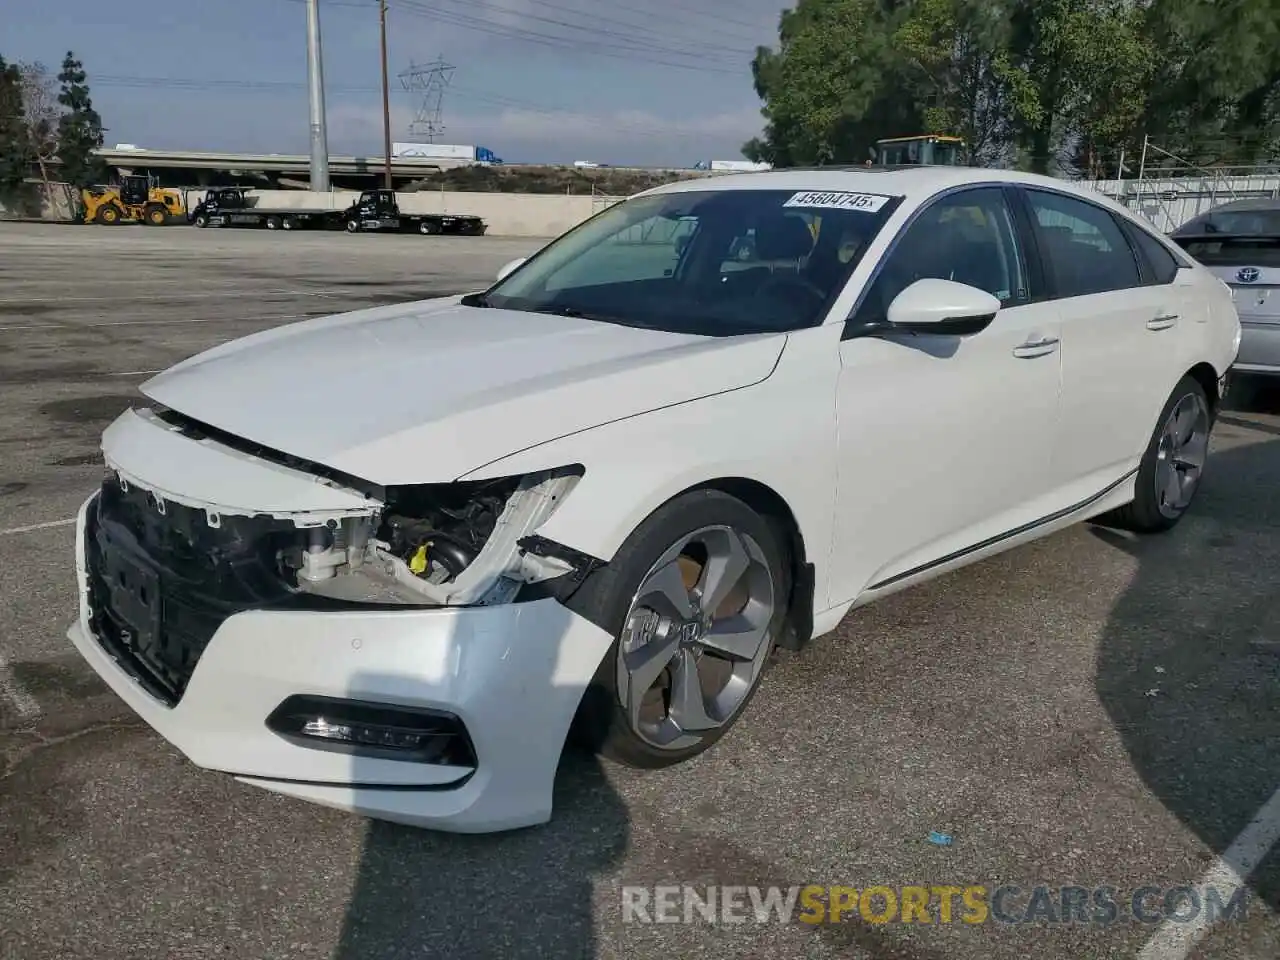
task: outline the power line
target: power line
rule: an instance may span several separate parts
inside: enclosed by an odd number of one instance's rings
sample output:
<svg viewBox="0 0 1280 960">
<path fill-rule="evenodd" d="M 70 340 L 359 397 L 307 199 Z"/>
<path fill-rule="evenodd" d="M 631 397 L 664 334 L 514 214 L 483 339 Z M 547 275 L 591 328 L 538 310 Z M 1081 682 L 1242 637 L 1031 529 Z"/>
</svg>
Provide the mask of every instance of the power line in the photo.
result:
<svg viewBox="0 0 1280 960">
<path fill-rule="evenodd" d="M 744 68 L 730 69 L 728 60 L 705 58 L 708 62 L 698 64 L 652 55 L 650 48 L 625 43 L 606 41 L 585 41 L 566 36 L 504 26 L 485 19 L 460 14 L 425 5 L 417 0 L 396 0 L 395 6 L 409 15 L 425 17 L 463 29 L 496 37 L 589 55 L 634 62 L 641 62 L 701 73 L 743 76 Z M 669 55 L 694 57 L 696 54 L 679 51 L 668 51 Z M 617 34 L 623 40 L 632 40 Z M 595 31 L 602 35 L 606 31 Z"/>
<path fill-rule="evenodd" d="M 119 75 L 97 75 L 92 79 L 95 86 L 134 89 L 169 89 L 193 92 L 224 90 L 272 93 L 291 93 L 306 90 L 305 82 L 240 79 L 159 77 Z M 556 107 L 495 92 L 451 84 L 449 89 L 460 98 L 488 105 L 528 111 L 552 118 L 577 114 L 572 108 Z M 695 139 L 704 135 L 699 132 L 673 130 L 659 121 L 652 124 L 605 120 L 600 123 L 603 129 L 660 135 L 680 139 Z M 377 94 L 382 91 L 379 85 L 340 85 L 326 84 L 326 89 L 331 92 Z"/>
<path fill-rule="evenodd" d="M 519 19 L 575 31 L 585 35 L 580 37 L 538 31 L 476 15 L 486 9 L 499 14 L 512 12 L 484 0 L 389 0 L 410 15 L 432 17 L 445 24 L 501 38 L 533 43 L 576 44 L 593 37 L 603 38 L 602 47 L 620 47 L 632 51 L 695 59 L 704 63 L 711 62 L 730 66 L 755 55 L 755 48 L 700 40 L 678 41 L 655 30 L 652 26 L 601 15 L 550 0 L 527 0 L 540 7 L 573 15 L 573 21 L 530 13 L 519 13 Z M 326 5 L 353 8 L 367 8 L 369 4 L 351 0 L 327 0 Z M 708 28 L 664 14 L 664 22 L 686 25 L 701 31 Z M 622 27 L 622 31 L 592 25 L 592 21 Z M 723 38 L 748 43 L 750 38 L 730 36 Z M 722 33 L 724 23 L 714 16 Z M 438 3 L 444 3 L 456 9 L 441 8 Z M 286 0 L 294 3 L 306 0 Z"/>
</svg>

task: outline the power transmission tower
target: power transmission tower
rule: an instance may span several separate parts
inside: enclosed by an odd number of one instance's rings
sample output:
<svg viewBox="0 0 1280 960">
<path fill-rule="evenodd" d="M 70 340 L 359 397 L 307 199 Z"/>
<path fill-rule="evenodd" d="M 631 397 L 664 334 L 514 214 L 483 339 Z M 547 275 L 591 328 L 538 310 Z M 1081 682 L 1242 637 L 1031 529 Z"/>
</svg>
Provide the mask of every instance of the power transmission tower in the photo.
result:
<svg viewBox="0 0 1280 960">
<path fill-rule="evenodd" d="M 405 90 L 420 95 L 414 120 L 409 124 L 409 134 L 415 138 L 422 137 L 428 142 L 434 142 L 444 131 L 442 116 L 443 96 L 450 83 L 455 67 L 439 57 L 434 61 L 421 65 L 411 62 L 410 67 L 398 75 Z"/>
</svg>

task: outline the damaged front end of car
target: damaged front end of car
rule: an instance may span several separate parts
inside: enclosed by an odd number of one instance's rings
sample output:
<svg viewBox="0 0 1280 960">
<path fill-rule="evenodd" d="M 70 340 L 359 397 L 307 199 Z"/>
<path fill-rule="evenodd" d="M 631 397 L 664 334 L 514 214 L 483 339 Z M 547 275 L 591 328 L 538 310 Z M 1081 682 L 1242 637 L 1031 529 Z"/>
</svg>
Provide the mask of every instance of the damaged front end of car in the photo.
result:
<svg viewBox="0 0 1280 960">
<path fill-rule="evenodd" d="M 584 471 L 577 466 L 493 480 L 380 487 L 260 447 L 169 411 L 132 410 L 109 429 L 103 444 L 108 475 L 86 510 L 83 533 L 83 584 L 89 629 L 115 661 L 156 698 L 171 706 L 179 702 L 206 646 L 226 618 L 243 611 L 484 606 L 517 601 L 526 588 L 553 583 L 552 595 L 566 596 L 601 562 L 539 537 L 536 533 L 574 488 Z"/>
</svg>

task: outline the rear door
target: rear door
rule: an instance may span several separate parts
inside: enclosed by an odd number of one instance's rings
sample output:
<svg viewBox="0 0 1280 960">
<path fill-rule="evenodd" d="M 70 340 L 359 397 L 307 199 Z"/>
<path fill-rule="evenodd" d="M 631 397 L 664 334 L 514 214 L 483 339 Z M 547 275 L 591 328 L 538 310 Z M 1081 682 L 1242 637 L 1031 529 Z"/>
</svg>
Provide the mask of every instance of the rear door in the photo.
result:
<svg viewBox="0 0 1280 960">
<path fill-rule="evenodd" d="M 1053 454 L 1054 471 L 1070 503 L 1088 501 L 1135 470 L 1171 390 L 1185 369 L 1182 338 L 1201 317 L 1189 315 L 1196 307 L 1180 270 L 1159 278 L 1144 273 L 1144 262 L 1116 216 L 1100 204 L 1049 188 L 1023 188 L 1022 192 L 1062 326 L 1062 409 L 1058 443 Z"/>
<path fill-rule="evenodd" d="M 1220 214 L 1207 221 L 1202 218 L 1174 234 L 1172 239 L 1194 259 L 1198 260 L 1230 287 L 1242 328 L 1242 335 L 1238 357 L 1233 369 L 1240 372 L 1280 374 L 1280 210 Z M 1213 226 L 1212 233 L 1205 226 Z"/>
</svg>

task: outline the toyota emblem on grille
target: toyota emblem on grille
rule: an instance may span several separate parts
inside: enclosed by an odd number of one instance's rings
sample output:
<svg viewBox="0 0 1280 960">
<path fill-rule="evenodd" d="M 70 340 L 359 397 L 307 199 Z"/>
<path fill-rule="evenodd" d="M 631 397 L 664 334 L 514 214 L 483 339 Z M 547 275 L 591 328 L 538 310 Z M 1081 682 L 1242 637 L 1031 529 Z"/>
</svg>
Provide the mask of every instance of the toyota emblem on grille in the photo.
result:
<svg viewBox="0 0 1280 960">
<path fill-rule="evenodd" d="M 1260 270 L 1256 267 L 1248 266 L 1240 268 L 1237 272 L 1236 279 L 1243 283 L 1252 283 L 1258 281 L 1260 274 Z"/>
</svg>

